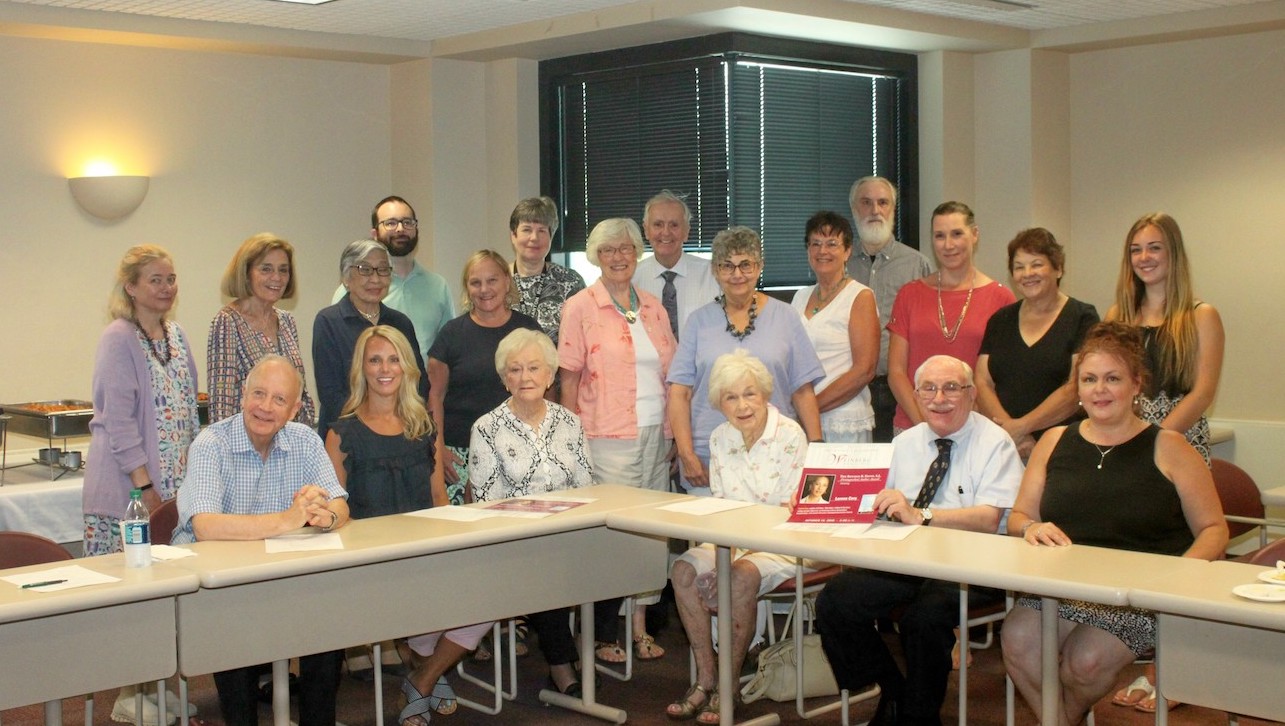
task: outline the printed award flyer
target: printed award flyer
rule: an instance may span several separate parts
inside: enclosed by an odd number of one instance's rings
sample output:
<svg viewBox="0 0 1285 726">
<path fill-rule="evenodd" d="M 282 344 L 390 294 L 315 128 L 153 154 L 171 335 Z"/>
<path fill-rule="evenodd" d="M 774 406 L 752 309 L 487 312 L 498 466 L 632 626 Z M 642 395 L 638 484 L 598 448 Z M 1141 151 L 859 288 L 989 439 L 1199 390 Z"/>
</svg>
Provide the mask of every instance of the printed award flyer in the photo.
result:
<svg viewBox="0 0 1285 726">
<path fill-rule="evenodd" d="M 875 495 L 887 486 L 889 468 L 892 456 L 892 444 L 836 444 L 814 443 L 809 446 L 797 496 L 797 503 L 789 520 L 793 523 L 872 523 L 876 516 L 873 503 Z"/>
</svg>

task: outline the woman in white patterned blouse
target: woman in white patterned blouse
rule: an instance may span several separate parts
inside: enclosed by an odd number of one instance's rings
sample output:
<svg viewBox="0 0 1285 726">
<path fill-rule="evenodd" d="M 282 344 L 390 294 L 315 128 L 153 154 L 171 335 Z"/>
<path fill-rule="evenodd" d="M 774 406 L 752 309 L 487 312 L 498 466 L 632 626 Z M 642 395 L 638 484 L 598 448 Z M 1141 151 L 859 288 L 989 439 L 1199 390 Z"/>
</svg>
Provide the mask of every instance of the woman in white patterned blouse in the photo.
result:
<svg viewBox="0 0 1285 726">
<path fill-rule="evenodd" d="M 489 501 L 591 485 L 591 464 L 580 420 L 567 409 L 544 398 L 558 368 L 557 353 L 551 340 L 541 331 L 518 328 L 501 340 L 495 355 L 496 369 L 511 396 L 504 403 L 479 418 L 472 427 L 469 449 L 469 481 L 475 501 Z M 578 699 L 582 688 L 573 667 L 578 655 L 569 625 L 569 607 L 528 615 L 550 670 L 549 687 Z"/>
</svg>

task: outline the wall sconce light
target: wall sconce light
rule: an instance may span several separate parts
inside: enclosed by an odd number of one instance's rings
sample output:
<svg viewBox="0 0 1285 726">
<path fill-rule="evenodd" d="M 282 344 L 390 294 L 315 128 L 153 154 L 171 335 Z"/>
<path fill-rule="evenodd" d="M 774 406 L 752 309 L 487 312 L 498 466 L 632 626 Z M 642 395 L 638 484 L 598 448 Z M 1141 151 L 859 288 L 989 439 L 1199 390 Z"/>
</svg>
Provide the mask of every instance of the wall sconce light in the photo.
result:
<svg viewBox="0 0 1285 726">
<path fill-rule="evenodd" d="M 82 176 L 68 179 L 71 194 L 81 208 L 89 214 L 104 220 L 116 220 L 128 215 L 140 206 L 149 189 L 150 178 L 146 176 Z"/>
</svg>

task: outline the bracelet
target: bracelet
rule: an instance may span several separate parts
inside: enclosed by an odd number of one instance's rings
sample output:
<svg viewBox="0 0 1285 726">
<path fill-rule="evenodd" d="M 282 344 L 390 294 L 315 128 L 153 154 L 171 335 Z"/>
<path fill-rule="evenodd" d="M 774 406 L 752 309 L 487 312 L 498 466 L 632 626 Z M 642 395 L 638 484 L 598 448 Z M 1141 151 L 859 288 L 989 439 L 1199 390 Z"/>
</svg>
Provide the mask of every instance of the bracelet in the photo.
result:
<svg viewBox="0 0 1285 726">
<path fill-rule="evenodd" d="M 136 487 L 137 491 L 144 492 L 153 488 L 153 483 L 149 481 L 141 486 Z"/>
<path fill-rule="evenodd" d="M 332 518 L 331 523 L 327 526 L 322 528 L 323 531 L 328 532 L 334 529 L 338 520 L 338 515 L 333 511 L 329 511 Z"/>
<path fill-rule="evenodd" d="M 1035 520 L 1030 520 L 1020 529 L 1021 537 L 1025 540 L 1027 532 L 1032 525 L 1041 524 L 1043 523 Z"/>
</svg>

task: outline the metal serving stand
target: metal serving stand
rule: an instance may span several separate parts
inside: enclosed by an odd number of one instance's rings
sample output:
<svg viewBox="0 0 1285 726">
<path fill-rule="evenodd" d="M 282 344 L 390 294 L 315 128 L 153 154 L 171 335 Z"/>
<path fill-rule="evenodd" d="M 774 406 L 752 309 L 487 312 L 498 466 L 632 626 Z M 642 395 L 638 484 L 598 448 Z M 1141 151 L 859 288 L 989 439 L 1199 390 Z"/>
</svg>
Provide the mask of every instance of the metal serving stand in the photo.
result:
<svg viewBox="0 0 1285 726">
<path fill-rule="evenodd" d="M 92 403 L 88 401 L 68 399 L 17 404 L 4 404 L 3 409 L 6 420 L 6 428 L 13 432 L 47 440 L 49 449 L 53 449 L 55 440 L 61 440 L 64 450 L 68 438 L 89 435 L 89 423 L 93 416 Z M 3 437 L 4 453 L 0 455 L 0 465 L 4 470 L 33 465 L 43 465 L 48 467 L 50 481 L 57 480 L 67 473 L 81 467 L 66 467 L 57 459 L 48 461 L 35 458 L 30 462 L 11 465 L 7 464 L 7 430 Z M 61 410 L 41 410 L 41 406 L 58 406 Z"/>
</svg>

